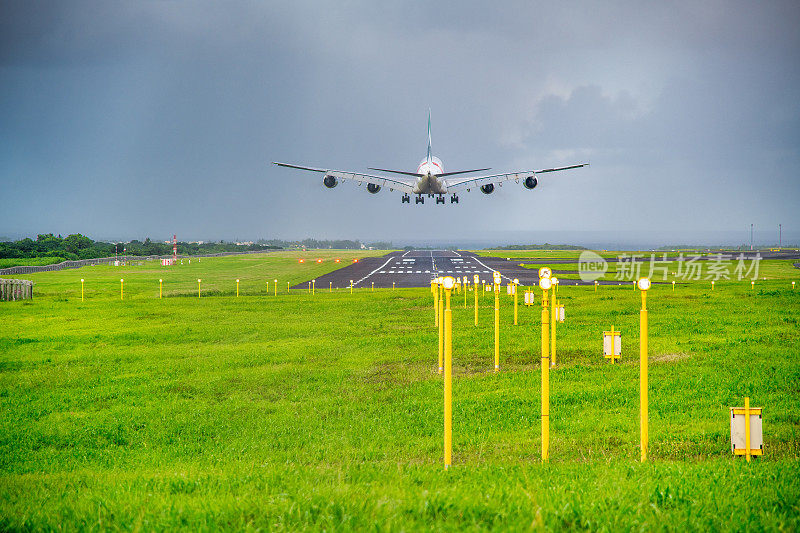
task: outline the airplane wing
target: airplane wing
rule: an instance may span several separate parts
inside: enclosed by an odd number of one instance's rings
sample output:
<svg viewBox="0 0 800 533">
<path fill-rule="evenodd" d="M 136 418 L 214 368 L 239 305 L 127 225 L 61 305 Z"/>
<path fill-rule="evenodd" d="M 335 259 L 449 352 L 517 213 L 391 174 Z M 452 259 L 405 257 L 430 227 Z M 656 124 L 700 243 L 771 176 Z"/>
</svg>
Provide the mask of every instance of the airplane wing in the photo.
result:
<svg viewBox="0 0 800 533">
<path fill-rule="evenodd" d="M 589 166 L 589 163 L 538 170 L 486 175 L 456 180 L 445 180 L 448 190 L 464 187 L 476 186 L 480 186 L 492 183 L 500 183 L 504 181 L 511 180 L 519 181 L 540 174 L 561 171 Z"/>
<path fill-rule="evenodd" d="M 338 179 L 354 181 L 360 184 L 364 182 L 372 183 L 376 185 L 387 186 L 391 189 L 397 189 L 409 193 L 413 192 L 413 183 L 397 178 L 391 178 L 383 176 L 374 175 L 345 171 L 308 167 L 278 162 L 273 162 L 275 165 L 292 168 L 321 173 Z"/>
</svg>

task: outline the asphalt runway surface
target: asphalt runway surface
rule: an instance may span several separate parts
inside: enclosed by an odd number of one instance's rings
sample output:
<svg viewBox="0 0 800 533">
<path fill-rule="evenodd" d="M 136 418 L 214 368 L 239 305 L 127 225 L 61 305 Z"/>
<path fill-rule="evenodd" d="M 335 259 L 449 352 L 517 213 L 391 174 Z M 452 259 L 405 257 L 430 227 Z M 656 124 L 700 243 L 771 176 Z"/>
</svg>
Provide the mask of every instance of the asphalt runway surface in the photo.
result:
<svg viewBox="0 0 800 533">
<path fill-rule="evenodd" d="M 483 282 L 491 283 L 493 271 L 500 272 L 504 285 L 517 278 L 522 286 L 538 285 L 538 270 L 524 267 L 520 264 L 537 265 L 554 265 L 553 271 L 555 275 L 563 273 L 577 274 L 576 270 L 558 270 L 557 264 L 576 264 L 578 259 L 526 258 L 479 257 L 474 252 L 442 250 L 417 250 L 403 252 L 393 252 L 384 256 L 365 258 L 316 279 L 316 287 L 322 291 L 331 287 L 339 289 L 350 287 L 351 279 L 354 288 L 389 288 L 429 287 L 431 280 L 439 276 L 467 277 L 471 284 L 476 273 Z M 761 252 L 762 259 L 781 259 L 800 258 L 797 252 Z M 562 279 L 561 285 L 594 285 L 593 281 L 582 281 L 578 279 Z M 627 285 L 632 282 L 612 279 L 599 279 L 599 285 Z M 644 253 L 637 261 L 645 261 L 649 265 L 650 253 Z M 308 289 L 307 281 L 296 285 L 291 289 Z M 724 252 L 729 259 L 737 260 L 739 253 Z M 746 260 L 755 256 L 755 252 L 744 252 Z M 684 260 L 690 260 L 696 254 L 684 253 Z M 674 252 L 668 255 L 667 261 L 677 260 Z M 655 252 L 656 261 L 663 259 L 663 253 Z M 715 258 L 703 256 L 699 260 L 707 261 Z M 617 258 L 610 258 L 608 263 L 617 262 Z"/>
</svg>

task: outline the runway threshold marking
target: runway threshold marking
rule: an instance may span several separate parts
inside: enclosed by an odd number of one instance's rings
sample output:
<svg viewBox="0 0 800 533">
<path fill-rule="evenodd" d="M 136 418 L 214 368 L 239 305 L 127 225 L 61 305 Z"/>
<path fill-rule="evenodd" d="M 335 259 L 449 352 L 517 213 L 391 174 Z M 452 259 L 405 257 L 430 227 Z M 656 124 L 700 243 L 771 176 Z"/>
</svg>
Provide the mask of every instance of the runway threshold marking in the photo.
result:
<svg viewBox="0 0 800 533">
<path fill-rule="evenodd" d="M 357 285 L 372 275 L 377 272 L 382 268 L 383 268 L 391 261 L 396 257 L 392 256 L 385 262 L 380 266 L 365 276 L 354 283 L 354 286 Z"/>
<path fill-rule="evenodd" d="M 473 256 L 473 259 L 480 264 L 485 268 L 489 269 L 490 273 L 493 270 L 477 258 L 477 254 L 476 256 Z M 511 281 L 512 278 L 508 277 L 498 270 L 498 272 L 500 272 L 501 278 L 504 278 L 510 281 Z"/>
</svg>

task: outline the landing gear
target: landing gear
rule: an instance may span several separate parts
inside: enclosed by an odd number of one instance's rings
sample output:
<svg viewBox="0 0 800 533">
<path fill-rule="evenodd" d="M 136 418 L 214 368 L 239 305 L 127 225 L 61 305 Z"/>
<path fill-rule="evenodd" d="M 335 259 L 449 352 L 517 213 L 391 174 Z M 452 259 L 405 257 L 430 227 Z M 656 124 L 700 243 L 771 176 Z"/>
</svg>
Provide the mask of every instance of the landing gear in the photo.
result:
<svg viewBox="0 0 800 533">
<path fill-rule="evenodd" d="M 401 203 L 410 203 L 410 196 L 407 194 L 403 194 L 403 195 L 401 199 Z"/>
<path fill-rule="evenodd" d="M 451 204 L 456 203 L 456 204 L 459 203 L 459 197 L 455 194 L 453 194 L 450 199 Z"/>
<path fill-rule="evenodd" d="M 420 204 L 420 203 L 424 204 L 424 197 L 420 194 L 418 194 L 415 199 L 415 204 Z"/>
<path fill-rule="evenodd" d="M 445 204 L 445 200 L 444 195 L 440 194 L 436 196 L 436 204 Z"/>
</svg>

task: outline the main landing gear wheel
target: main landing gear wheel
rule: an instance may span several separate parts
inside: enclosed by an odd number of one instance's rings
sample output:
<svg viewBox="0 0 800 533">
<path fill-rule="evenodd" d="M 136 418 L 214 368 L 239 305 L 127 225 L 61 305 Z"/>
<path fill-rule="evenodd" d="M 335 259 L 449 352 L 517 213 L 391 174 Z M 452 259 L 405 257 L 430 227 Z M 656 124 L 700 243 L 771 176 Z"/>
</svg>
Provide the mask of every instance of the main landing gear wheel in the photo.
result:
<svg viewBox="0 0 800 533">
<path fill-rule="evenodd" d="M 420 204 L 420 203 L 424 204 L 424 197 L 420 194 L 421 195 L 417 195 L 415 199 L 415 204 Z"/>
<path fill-rule="evenodd" d="M 459 203 L 459 198 L 457 195 L 453 194 L 450 199 L 451 204 L 456 203 L 456 204 Z"/>
<path fill-rule="evenodd" d="M 403 195 L 401 199 L 401 203 L 410 203 L 410 196 L 407 194 L 403 194 Z"/>
<path fill-rule="evenodd" d="M 443 195 L 439 194 L 436 198 L 436 204 L 445 204 L 445 199 Z"/>
</svg>

